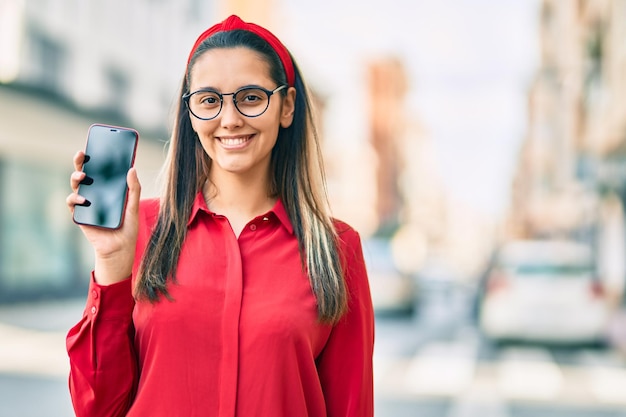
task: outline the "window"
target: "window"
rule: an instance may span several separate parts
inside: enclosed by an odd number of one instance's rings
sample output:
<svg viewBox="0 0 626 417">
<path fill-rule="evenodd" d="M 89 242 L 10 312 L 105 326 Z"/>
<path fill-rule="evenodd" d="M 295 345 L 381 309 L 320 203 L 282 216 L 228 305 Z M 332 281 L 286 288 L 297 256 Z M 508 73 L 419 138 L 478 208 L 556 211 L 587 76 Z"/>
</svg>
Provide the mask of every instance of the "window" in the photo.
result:
<svg viewBox="0 0 626 417">
<path fill-rule="evenodd" d="M 60 93 L 62 89 L 62 80 L 66 58 L 66 54 L 64 48 L 58 43 L 46 36 L 34 31 L 31 35 L 32 59 L 32 66 L 30 69 L 33 79 L 31 83 L 44 90 L 53 93 Z"/>
<path fill-rule="evenodd" d="M 77 244 L 80 232 L 72 223 L 64 203 L 67 192 L 67 173 L 53 171 L 28 163 L 10 160 L 0 160 L 0 295 L 5 299 L 14 296 L 48 293 L 64 293 L 81 288 L 75 283 L 84 281 L 86 267 L 80 265 Z"/>
</svg>

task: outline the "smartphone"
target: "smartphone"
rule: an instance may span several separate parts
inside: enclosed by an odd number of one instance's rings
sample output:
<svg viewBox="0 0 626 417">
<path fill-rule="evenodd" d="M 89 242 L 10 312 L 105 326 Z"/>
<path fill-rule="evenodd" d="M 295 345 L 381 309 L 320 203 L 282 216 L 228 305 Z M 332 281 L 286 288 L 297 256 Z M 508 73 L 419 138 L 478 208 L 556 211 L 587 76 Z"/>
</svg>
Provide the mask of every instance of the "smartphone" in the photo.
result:
<svg viewBox="0 0 626 417">
<path fill-rule="evenodd" d="M 86 175 L 85 179 L 79 184 L 78 193 L 86 199 L 86 204 L 74 206 L 73 221 L 78 224 L 95 226 L 103 228 L 116 229 L 122 226 L 128 193 L 128 188 L 126 178 L 129 169 L 133 166 L 139 137 L 138 132 L 133 129 L 102 124 L 93 124 L 88 131 L 85 153 L 89 158 L 83 165 L 83 171 Z"/>
</svg>

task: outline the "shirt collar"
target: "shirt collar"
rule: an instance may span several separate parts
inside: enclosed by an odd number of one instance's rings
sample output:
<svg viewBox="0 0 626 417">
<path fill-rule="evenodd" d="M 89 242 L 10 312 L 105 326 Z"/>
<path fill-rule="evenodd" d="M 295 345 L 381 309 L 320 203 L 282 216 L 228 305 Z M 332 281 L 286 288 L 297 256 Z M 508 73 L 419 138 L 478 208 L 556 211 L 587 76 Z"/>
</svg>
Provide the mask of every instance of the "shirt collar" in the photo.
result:
<svg viewBox="0 0 626 417">
<path fill-rule="evenodd" d="M 267 214 L 273 213 L 276 217 L 290 234 L 294 234 L 293 226 L 285 208 L 280 198 L 279 198 L 272 209 Z M 198 213 L 202 211 L 212 215 L 216 214 L 209 210 L 202 192 L 200 190 L 195 198 L 187 225 L 189 227 L 194 220 L 198 215 Z"/>
<path fill-rule="evenodd" d="M 290 234 L 294 234 L 293 226 L 280 197 L 276 202 L 274 206 L 270 211 L 272 213 L 276 216 L 285 228 Z"/>
<path fill-rule="evenodd" d="M 196 195 L 192 208 L 189 219 L 187 223 L 188 228 L 197 216 L 200 211 L 207 212 L 205 213 L 212 214 L 212 213 L 208 208 L 202 192 L 200 190 Z"/>
</svg>

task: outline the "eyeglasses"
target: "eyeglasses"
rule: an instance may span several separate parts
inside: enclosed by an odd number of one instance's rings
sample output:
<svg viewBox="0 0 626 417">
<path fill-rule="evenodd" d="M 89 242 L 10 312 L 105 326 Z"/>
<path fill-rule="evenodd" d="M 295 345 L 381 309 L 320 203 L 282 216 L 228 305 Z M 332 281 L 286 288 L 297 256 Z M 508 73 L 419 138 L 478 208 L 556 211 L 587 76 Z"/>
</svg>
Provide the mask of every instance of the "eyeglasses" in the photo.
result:
<svg viewBox="0 0 626 417">
<path fill-rule="evenodd" d="M 287 85 L 282 85 L 271 91 L 261 87 L 244 87 L 232 93 L 220 93 L 212 89 L 201 89 L 194 92 L 184 94 L 182 97 L 185 102 L 188 109 L 196 118 L 203 120 L 211 120 L 217 117 L 223 108 L 224 96 L 232 96 L 233 102 L 238 112 L 247 117 L 257 117 L 263 114 L 269 106 L 270 98 L 273 94 L 287 87 Z"/>
</svg>

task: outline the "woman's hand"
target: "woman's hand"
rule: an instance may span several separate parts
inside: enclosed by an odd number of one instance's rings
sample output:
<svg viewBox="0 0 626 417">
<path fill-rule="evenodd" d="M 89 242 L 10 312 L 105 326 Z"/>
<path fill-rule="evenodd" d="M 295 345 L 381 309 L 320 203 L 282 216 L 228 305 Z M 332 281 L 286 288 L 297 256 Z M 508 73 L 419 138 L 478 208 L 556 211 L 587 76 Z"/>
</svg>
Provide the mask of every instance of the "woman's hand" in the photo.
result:
<svg viewBox="0 0 626 417">
<path fill-rule="evenodd" d="M 83 233 L 95 250 L 95 264 L 94 273 L 97 283 L 103 285 L 109 285 L 123 280 L 131 275 L 134 259 L 138 230 L 138 216 L 141 187 L 135 169 L 131 168 L 127 175 L 127 183 L 129 188 L 128 199 L 121 229 L 106 229 L 93 226 L 79 225 Z M 75 171 L 71 175 L 70 181 L 72 192 L 67 198 L 66 202 L 73 217 L 75 206 L 85 203 L 85 198 L 78 194 L 78 188 L 80 183 L 85 177 L 82 167 L 85 159 L 84 151 L 79 151 L 73 158 Z"/>
</svg>

